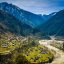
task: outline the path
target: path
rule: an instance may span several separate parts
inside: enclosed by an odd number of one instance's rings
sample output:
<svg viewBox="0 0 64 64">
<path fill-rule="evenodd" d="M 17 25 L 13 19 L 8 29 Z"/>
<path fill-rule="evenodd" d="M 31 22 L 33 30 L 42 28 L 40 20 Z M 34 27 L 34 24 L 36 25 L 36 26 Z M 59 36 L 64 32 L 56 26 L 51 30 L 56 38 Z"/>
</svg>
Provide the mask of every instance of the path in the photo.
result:
<svg viewBox="0 0 64 64">
<path fill-rule="evenodd" d="M 43 45 L 49 49 L 55 51 L 56 53 L 55 58 L 52 62 L 51 64 L 64 64 L 64 52 L 55 47 L 51 46 L 50 43 L 46 42 L 48 41 L 41 40 L 38 42 L 42 45 Z"/>
</svg>

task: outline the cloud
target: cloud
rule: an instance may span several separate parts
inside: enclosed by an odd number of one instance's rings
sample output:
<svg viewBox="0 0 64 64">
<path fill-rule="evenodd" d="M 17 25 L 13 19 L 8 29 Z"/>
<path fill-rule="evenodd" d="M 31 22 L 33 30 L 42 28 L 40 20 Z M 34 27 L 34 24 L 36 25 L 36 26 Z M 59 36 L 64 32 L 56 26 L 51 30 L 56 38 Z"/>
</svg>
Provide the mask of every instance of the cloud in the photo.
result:
<svg viewBox="0 0 64 64">
<path fill-rule="evenodd" d="M 45 13 L 48 14 L 52 12 L 58 11 L 62 9 L 64 9 L 64 0 L 0 0 L 0 2 L 4 2 L 3 1 L 14 4 L 23 9 L 34 13 L 41 14 Z"/>
</svg>

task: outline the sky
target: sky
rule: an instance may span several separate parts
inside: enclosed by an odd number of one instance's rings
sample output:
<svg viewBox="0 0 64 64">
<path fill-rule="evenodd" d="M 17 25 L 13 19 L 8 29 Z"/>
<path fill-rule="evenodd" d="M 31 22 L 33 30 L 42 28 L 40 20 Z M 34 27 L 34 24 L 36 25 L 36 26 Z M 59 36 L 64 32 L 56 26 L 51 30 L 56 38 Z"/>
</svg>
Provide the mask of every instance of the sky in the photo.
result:
<svg viewBox="0 0 64 64">
<path fill-rule="evenodd" d="M 64 0 L 0 0 L 0 4 L 2 2 L 6 2 L 11 3 L 15 5 L 16 5 L 22 9 L 27 10 L 25 11 L 29 11 L 36 14 L 50 14 L 50 13 L 59 11 L 63 9 L 64 9 Z"/>
</svg>

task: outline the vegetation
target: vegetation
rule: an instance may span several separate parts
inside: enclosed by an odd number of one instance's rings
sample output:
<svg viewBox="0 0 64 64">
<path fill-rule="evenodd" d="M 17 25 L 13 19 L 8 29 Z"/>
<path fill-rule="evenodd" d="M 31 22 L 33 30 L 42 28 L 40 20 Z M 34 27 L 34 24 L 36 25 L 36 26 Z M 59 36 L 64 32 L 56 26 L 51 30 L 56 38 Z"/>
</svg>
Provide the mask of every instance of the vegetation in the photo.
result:
<svg viewBox="0 0 64 64">
<path fill-rule="evenodd" d="M 48 20 L 44 23 L 38 27 L 36 28 L 38 29 L 43 33 L 51 36 L 56 35 L 54 36 L 58 36 L 62 37 L 60 36 L 64 37 L 64 29 L 63 31 L 64 27 L 63 29 L 64 25 L 64 10 L 62 10 L 58 12 Z"/>
<path fill-rule="evenodd" d="M 64 41 L 56 40 L 52 42 L 51 45 L 59 49 L 64 51 Z"/>
<path fill-rule="evenodd" d="M 35 38 L 30 36 L 28 37 L 18 37 L 14 35 L 9 33 L 10 34 L 1 34 L 0 37 L 1 38 L 0 43 L 0 63 L 3 64 L 3 63 L 6 64 L 34 64 L 47 63 L 52 61 L 54 56 L 53 55 L 51 52 L 52 51 L 49 51 L 46 47 L 39 45 L 38 40 Z M 8 36 L 9 35 L 11 36 Z"/>
</svg>

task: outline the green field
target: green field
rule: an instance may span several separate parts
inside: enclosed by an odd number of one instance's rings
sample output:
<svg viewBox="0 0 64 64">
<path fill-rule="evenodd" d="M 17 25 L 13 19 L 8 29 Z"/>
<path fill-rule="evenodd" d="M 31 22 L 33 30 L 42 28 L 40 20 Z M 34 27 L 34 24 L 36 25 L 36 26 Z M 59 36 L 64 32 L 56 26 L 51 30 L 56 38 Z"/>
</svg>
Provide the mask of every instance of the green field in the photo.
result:
<svg viewBox="0 0 64 64">
<path fill-rule="evenodd" d="M 37 64 L 44 63 L 48 63 L 52 61 L 54 57 L 51 51 L 50 51 L 45 47 L 41 45 L 38 43 L 38 39 L 34 38 L 32 38 L 28 37 L 25 41 L 21 41 L 24 40 L 20 38 L 12 35 L 11 34 L 9 38 L 8 34 L 4 34 L 6 35 L 1 35 L 0 46 L 0 57 L 2 58 L 0 58 L 2 61 L 1 62 L 5 64 L 11 64 L 9 63 L 16 64 Z"/>
</svg>

